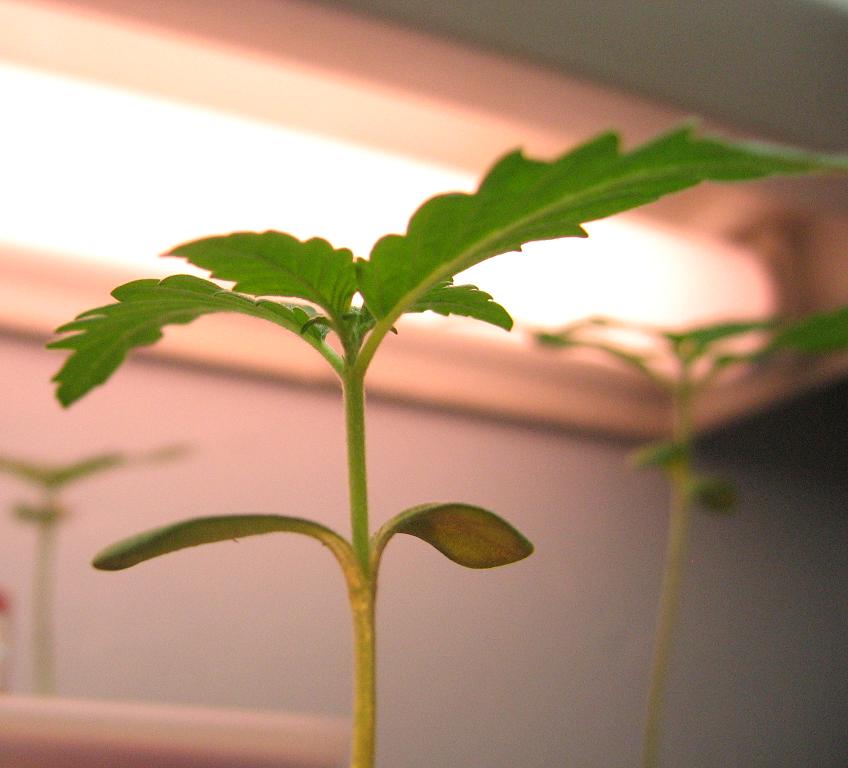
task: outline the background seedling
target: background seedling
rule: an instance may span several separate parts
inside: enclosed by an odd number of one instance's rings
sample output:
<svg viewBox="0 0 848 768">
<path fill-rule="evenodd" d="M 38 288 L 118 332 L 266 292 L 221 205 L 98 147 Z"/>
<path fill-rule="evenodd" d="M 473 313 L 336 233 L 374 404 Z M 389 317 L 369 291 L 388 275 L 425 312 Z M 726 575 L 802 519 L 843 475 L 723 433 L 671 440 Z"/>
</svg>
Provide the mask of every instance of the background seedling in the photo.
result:
<svg viewBox="0 0 848 768">
<path fill-rule="evenodd" d="M 57 526 L 69 516 L 69 510 L 59 496 L 66 487 L 95 475 L 129 466 L 174 459 L 187 452 L 183 447 L 173 446 L 143 454 L 130 454 L 114 452 L 98 454 L 75 462 L 61 464 L 34 462 L 17 458 L 0 456 L 0 471 L 36 487 L 40 497 L 34 501 L 18 502 L 13 508 L 13 513 L 17 519 L 37 526 L 37 537 L 33 570 L 32 605 L 32 629 L 33 689 L 37 694 L 46 695 L 55 693 L 54 654 L 53 600 L 55 588 L 54 559 Z"/>
<path fill-rule="evenodd" d="M 831 312 L 812 315 L 796 321 L 776 320 L 725 322 L 673 332 L 602 317 L 589 318 L 568 326 L 555 333 L 538 334 L 540 343 L 559 348 L 587 348 L 597 350 L 653 381 L 669 394 L 672 405 L 672 427 L 668 440 L 647 445 L 632 454 L 634 466 L 660 468 L 667 477 L 671 492 L 669 524 L 648 694 L 643 747 L 643 767 L 654 768 L 659 764 L 664 699 L 685 565 L 693 510 L 699 508 L 718 513 L 731 511 L 735 500 L 734 487 L 722 479 L 701 474 L 694 467 L 694 416 L 701 395 L 723 374 L 742 365 L 760 365 L 782 352 L 821 354 L 848 350 L 848 306 Z M 620 343 L 614 334 L 624 330 L 635 344 Z M 745 351 L 738 350 L 741 341 Z"/>
<path fill-rule="evenodd" d="M 588 236 L 581 224 L 636 207 L 706 180 L 730 181 L 848 167 L 844 159 L 827 158 L 756 145 L 737 145 L 698 136 L 686 126 L 628 153 L 621 150 L 618 135 L 608 132 L 549 162 L 527 159 L 520 151 L 506 155 L 487 173 L 474 194 L 444 194 L 425 202 L 411 218 L 405 235 L 390 234 L 378 240 L 366 261 L 319 238 L 302 241 L 281 232 L 241 233 L 203 238 L 174 248 L 170 253 L 210 272 L 211 277 L 235 283 L 230 291 L 211 281 L 184 275 L 130 282 L 112 292 L 117 303 L 89 310 L 57 330 L 64 336 L 49 346 L 72 351 L 56 378 L 58 400 L 68 406 L 113 374 L 131 348 L 157 342 L 166 324 L 183 324 L 212 312 L 237 312 L 269 321 L 299 336 L 322 356 L 339 377 L 344 404 L 351 534 L 348 538 L 316 522 L 282 515 L 246 515 L 188 520 L 120 542 L 96 557 L 96 568 L 123 568 L 161 554 L 194 545 L 278 530 L 309 535 L 331 549 L 346 578 L 354 625 L 354 727 L 351 768 L 372 768 L 375 750 L 375 657 L 374 614 L 378 572 L 384 547 L 396 533 L 405 533 L 426 541 L 457 563 L 478 569 L 502 565 L 527 557 L 533 548 L 519 532 L 491 512 L 469 504 L 436 502 L 417 506 L 393 517 L 372 535 L 369 517 L 365 445 L 365 376 L 376 352 L 403 314 L 426 311 L 467 316 L 510 330 L 513 321 L 506 310 L 476 286 L 453 284 L 456 274 L 482 261 L 536 240 Z M 284 303 L 278 299 L 297 299 L 305 303 Z"/>
</svg>

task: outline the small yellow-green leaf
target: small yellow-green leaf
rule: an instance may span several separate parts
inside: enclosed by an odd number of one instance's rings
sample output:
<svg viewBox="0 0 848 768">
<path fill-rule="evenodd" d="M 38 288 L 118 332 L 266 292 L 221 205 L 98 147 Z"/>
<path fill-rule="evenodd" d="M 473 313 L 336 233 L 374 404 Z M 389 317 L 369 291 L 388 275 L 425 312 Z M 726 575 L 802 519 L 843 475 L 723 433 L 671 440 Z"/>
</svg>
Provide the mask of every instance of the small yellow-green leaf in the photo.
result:
<svg viewBox="0 0 848 768">
<path fill-rule="evenodd" d="M 580 345 L 568 333 L 540 332 L 535 334 L 534 338 L 540 345 L 557 348 L 574 347 Z"/>
<path fill-rule="evenodd" d="M 588 327 L 600 327 L 601 323 L 591 319 L 584 324 L 570 326 L 558 332 L 542 332 L 535 335 L 536 341 L 544 346 L 555 348 L 584 349 L 591 349 L 599 351 L 619 362 L 636 369 L 640 372 L 653 380 L 658 381 L 658 376 L 652 368 L 647 355 L 637 353 L 611 343 L 592 338 L 578 336 L 577 332 Z"/>
<path fill-rule="evenodd" d="M 529 556 L 533 550 L 532 544 L 511 525 L 495 514 L 479 507 L 458 503 L 432 503 L 414 507 L 401 513 L 384 525 L 374 537 L 373 547 L 375 560 L 378 561 L 387 542 L 396 533 L 412 535 L 430 544 L 451 560 L 466 567 L 479 569 L 495 567 L 515 562 Z"/>
<path fill-rule="evenodd" d="M 685 456 L 685 447 L 679 443 L 668 441 L 662 442 L 653 442 L 636 449 L 629 457 L 630 463 L 636 468 L 657 467 L 667 468 Z"/>
<path fill-rule="evenodd" d="M 63 464 L 38 463 L 16 458 L 0 456 L 0 471 L 4 472 L 46 489 L 56 491 L 66 485 L 99 473 L 124 466 L 129 464 L 170 460 L 184 455 L 187 451 L 187 447 L 183 445 L 173 445 L 145 454 L 136 455 L 117 452 L 111 452 L 94 455 L 77 461 Z"/>
<path fill-rule="evenodd" d="M 31 504 L 22 502 L 14 505 L 13 510 L 14 516 L 23 521 L 45 524 L 54 523 L 66 515 L 66 511 L 57 503 L 53 503 Z"/>
<path fill-rule="evenodd" d="M 725 513 L 731 512 L 736 503 L 736 493 L 734 488 L 730 483 L 715 477 L 700 476 L 693 479 L 689 487 L 689 495 L 692 501 L 712 512 Z"/>
<path fill-rule="evenodd" d="M 776 334 L 768 348 L 769 352 L 785 349 L 814 354 L 838 352 L 848 349 L 848 305 L 835 310 L 809 315 L 793 322 Z"/>
<path fill-rule="evenodd" d="M 103 570 L 121 570 L 158 556 L 182 549 L 203 544 L 236 539 L 272 532 L 290 532 L 308 535 L 317 539 L 330 548 L 338 558 L 350 559 L 349 545 L 332 530 L 314 522 L 298 518 L 273 515 L 236 515 L 191 519 L 157 528 L 117 542 L 96 555 L 92 563 L 94 567 Z"/>
<path fill-rule="evenodd" d="M 674 351 L 680 358 L 688 362 L 692 362 L 707 352 L 717 343 L 744 336 L 756 332 L 773 330 L 777 325 L 778 321 L 772 318 L 762 320 L 721 322 L 710 325 L 694 327 L 680 332 L 666 332 L 662 334 L 671 344 Z"/>
<path fill-rule="evenodd" d="M 24 481 L 40 486 L 48 485 L 52 468 L 42 464 L 11 457 L 0 456 L 0 472 L 5 473 Z"/>
</svg>

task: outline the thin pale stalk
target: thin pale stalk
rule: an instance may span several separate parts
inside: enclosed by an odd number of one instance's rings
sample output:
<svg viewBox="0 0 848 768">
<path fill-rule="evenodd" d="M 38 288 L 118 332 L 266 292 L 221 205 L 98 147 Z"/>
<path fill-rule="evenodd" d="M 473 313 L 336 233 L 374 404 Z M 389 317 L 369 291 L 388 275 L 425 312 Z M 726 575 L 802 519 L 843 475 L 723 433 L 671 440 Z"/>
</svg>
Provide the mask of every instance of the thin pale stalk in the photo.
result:
<svg viewBox="0 0 848 768">
<path fill-rule="evenodd" d="M 657 768 L 659 764 L 663 710 L 682 584 L 685 568 L 691 522 L 691 509 L 688 490 L 691 477 L 692 409 L 692 385 L 687 371 L 685 367 L 674 395 L 674 440 L 684 447 L 683 456 L 669 471 L 671 490 L 671 510 L 656 628 L 643 743 L 643 768 Z"/>
<path fill-rule="evenodd" d="M 369 531 L 364 412 L 364 385 L 362 376 L 348 370 L 343 377 L 343 383 L 346 423 L 349 496 L 353 549 L 364 574 L 368 575 L 370 571 L 370 536 Z"/>
<path fill-rule="evenodd" d="M 372 570 L 368 512 L 364 409 L 364 389 L 363 374 L 347 369 L 343 377 L 347 438 L 349 493 L 352 535 L 352 546 L 357 562 L 356 572 L 346 571 L 352 613 L 354 649 L 354 698 L 353 711 L 354 727 L 351 752 L 351 768 L 373 768 L 375 756 L 376 708 L 375 609 L 374 611 L 376 570 Z"/>
<path fill-rule="evenodd" d="M 358 589 L 351 589 L 350 594 L 354 634 L 354 703 L 353 710 L 354 728 L 351 752 L 351 768 L 373 768 L 375 759 L 376 713 L 375 594 L 371 584 L 367 584 Z"/>
<path fill-rule="evenodd" d="M 38 524 L 38 532 L 32 594 L 33 612 L 32 643 L 34 671 L 34 689 L 37 694 L 50 695 L 54 693 L 53 625 L 53 591 L 54 587 L 53 566 L 55 547 L 55 521 L 43 521 Z"/>
</svg>

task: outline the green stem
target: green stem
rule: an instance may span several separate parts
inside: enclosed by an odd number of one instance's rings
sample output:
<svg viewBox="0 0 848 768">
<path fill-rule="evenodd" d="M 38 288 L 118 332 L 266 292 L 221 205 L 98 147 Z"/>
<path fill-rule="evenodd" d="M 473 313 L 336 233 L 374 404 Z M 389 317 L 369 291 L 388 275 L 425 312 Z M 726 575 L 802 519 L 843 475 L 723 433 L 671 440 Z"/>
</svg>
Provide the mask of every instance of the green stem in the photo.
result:
<svg viewBox="0 0 848 768">
<path fill-rule="evenodd" d="M 363 572 L 367 577 L 370 571 L 370 555 L 366 461 L 364 407 L 364 384 L 362 376 L 348 369 L 343 376 L 343 383 L 346 423 L 349 496 L 353 548 Z"/>
<path fill-rule="evenodd" d="M 352 612 L 354 635 L 354 701 L 353 712 L 354 728 L 351 752 L 351 768 L 373 768 L 375 756 L 376 716 L 375 592 L 370 577 L 366 577 L 365 583 L 358 587 L 352 586 L 349 593 Z"/>
<path fill-rule="evenodd" d="M 47 520 L 39 522 L 33 583 L 33 617 L 32 640 L 34 675 L 34 691 L 40 695 L 49 695 L 54 693 L 53 627 L 53 565 L 55 546 L 55 521 Z"/>
<path fill-rule="evenodd" d="M 375 606 L 376 588 L 376 567 L 372 567 L 368 512 L 364 408 L 364 373 L 347 368 L 342 375 L 345 406 L 350 510 L 352 534 L 352 545 L 357 567 L 346 569 L 353 624 L 354 654 L 354 700 L 353 711 L 354 727 L 351 754 L 351 768 L 373 768 L 375 756 L 376 710 Z"/>
<path fill-rule="evenodd" d="M 680 380 L 674 392 L 674 440 L 684 448 L 682 458 L 669 469 L 669 479 L 671 486 L 671 510 L 656 628 L 643 745 L 643 768 L 658 768 L 663 710 L 681 588 L 685 567 L 691 523 L 691 506 L 689 500 L 689 488 L 691 476 L 692 418 L 692 387 L 688 367 L 684 365 Z"/>
</svg>

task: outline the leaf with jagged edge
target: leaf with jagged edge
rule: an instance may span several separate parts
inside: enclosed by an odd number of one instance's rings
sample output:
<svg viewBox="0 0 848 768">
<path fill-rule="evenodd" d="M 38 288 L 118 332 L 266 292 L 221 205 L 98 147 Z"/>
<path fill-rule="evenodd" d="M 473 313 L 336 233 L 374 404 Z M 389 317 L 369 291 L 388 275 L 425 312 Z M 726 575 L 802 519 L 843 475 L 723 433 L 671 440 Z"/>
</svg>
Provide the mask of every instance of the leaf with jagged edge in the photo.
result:
<svg viewBox="0 0 848 768">
<path fill-rule="evenodd" d="M 73 350 L 53 380 L 58 383 L 57 397 L 65 407 L 80 398 L 94 387 L 106 381 L 119 366 L 130 349 L 155 343 L 161 338 L 163 325 L 172 324 L 187 324 L 202 315 L 219 312 L 236 312 L 267 320 L 300 335 L 332 363 L 334 354 L 323 342 L 324 329 L 314 325 L 301 335 L 301 330 L 312 316 L 305 308 L 267 300 L 257 300 L 222 288 L 214 283 L 193 276 L 177 275 L 162 280 L 150 279 L 137 280 L 118 287 L 112 294 L 117 303 L 89 310 L 80 315 L 73 321 L 57 329 L 57 333 L 72 333 L 49 344 L 48 348 Z"/>
<path fill-rule="evenodd" d="M 830 353 L 848 350 L 848 305 L 834 310 L 812 314 L 792 322 L 775 334 L 766 351 L 770 353 L 782 350 L 790 350 L 813 354 Z"/>
<path fill-rule="evenodd" d="M 757 349 L 742 354 L 728 354 L 717 356 L 713 362 L 714 369 L 718 370 L 739 363 L 761 363 L 781 352 L 795 352 L 805 354 L 829 354 L 848 351 L 848 305 L 836 309 L 812 314 L 793 320 L 776 321 L 769 329 L 772 333 L 771 338 Z"/>
<path fill-rule="evenodd" d="M 628 458 L 631 465 L 636 468 L 658 467 L 664 469 L 668 469 L 678 462 L 684 459 L 686 454 L 686 448 L 683 444 L 672 441 L 661 441 L 648 443 L 634 450 Z"/>
<path fill-rule="evenodd" d="M 539 332 L 534 335 L 536 341 L 542 345 L 555 348 L 591 349 L 602 352 L 617 361 L 635 369 L 652 380 L 662 383 L 659 375 L 651 366 L 649 356 L 628 350 L 613 344 L 593 339 L 581 337 L 575 332 L 582 329 L 576 326 L 560 332 Z"/>
<path fill-rule="evenodd" d="M 539 332 L 534 334 L 534 338 L 540 345 L 556 348 L 568 348 L 580 346 L 574 339 L 569 334 L 553 332 Z"/>
<path fill-rule="evenodd" d="M 684 127 L 625 154 L 620 149 L 619 136 L 608 132 L 551 162 L 529 160 L 520 151 L 507 155 L 492 168 L 474 194 L 455 193 L 431 198 L 412 216 L 405 235 L 387 235 L 376 243 L 368 260 L 356 260 L 359 290 L 381 327 L 373 348 L 401 314 L 409 310 L 429 288 L 473 265 L 498 254 L 518 250 L 527 242 L 574 236 L 586 237 L 582 224 L 643 205 L 706 180 L 736 181 L 773 175 L 848 169 L 848 158 L 830 158 L 759 145 L 734 144 L 695 136 L 691 127 Z"/>
<path fill-rule="evenodd" d="M 720 322 L 712 325 L 699 326 L 677 332 L 667 331 L 662 334 L 673 343 L 688 343 L 697 348 L 704 348 L 716 342 L 725 340 L 732 337 L 746 334 L 754 331 L 774 329 L 779 323 L 779 319 L 773 318 L 760 320 Z"/>
<path fill-rule="evenodd" d="M 432 503 L 417 506 L 403 512 L 389 521 L 375 534 L 372 545 L 374 561 L 378 563 L 386 544 L 394 534 L 401 533 L 414 536 L 430 544 L 452 561 L 469 568 L 479 569 L 496 567 L 512 563 L 529 556 L 533 551 L 533 545 L 512 526 L 494 513 L 479 507 L 458 503 Z"/>
<path fill-rule="evenodd" d="M 442 315 L 460 315 L 483 321 L 509 331 L 513 325 L 513 320 L 506 310 L 492 299 L 491 295 L 472 285 L 454 285 L 452 280 L 446 280 L 430 288 L 407 312 L 415 312 L 432 311 Z"/>
<path fill-rule="evenodd" d="M 708 476 L 695 476 L 691 481 L 687 489 L 690 499 L 708 511 L 725 514 L 733 511 L 736 503 L 736 490 L 732 484 L 719 478 Z"/>
<path fill-rule="evenodd" d="M 40 487 L 44 487 L 48 485 L 53 468 L 41 463 L 40 463 L 4 456 L 0 458 L 0 472 L 10 475 L 20 480 L 31 483 Z"/>
<path fill-rule="evenodd" d="M 688 362 L 692 362 L 710 351 L 717 343 L 726 341 L 738 337 L 761 331 L 771 331 L 775 329 L 780 321 L 774 318 L 761 320 L 720 322 L 711 325 L 699 326 L 679 332 L 666 332 L 662 334 L 680 358 Z"/>
<path fill-rule="evenodd" d="M 189 519 L 150 530 L 117 542 L 98 553 L 91 564 L 99 570 L 121 570 L 153 558 L 179 550 L 204 544 L 238 539 L 250 536 L 276 532 L 287 532 L 303 534 L 315 538 L 330 549 L 340 561 L 349 562 L 353 557 L 350 545 L 332 530 L 315 522 L 299 518 L 276 515 L 232 515 Z"/>
<path fill-rule="evenodd" d="M 235 282 L 233 290 L 259 296 L 272 296 L 303 299 L 322 307 L 335 321 L 349 309 L 352 297 L 356 289 L 356 278 L 352 252 L 348 249 L 336 249 L 324 239 L 317 238 L 301 241 L 290 235 L 275 231 L 267 231 L 262 233 L 242 232 L 203 238 L 179 245 L 165 254 L 183 258 L 197 266 L 210 271 L 211 277 Z"/>
<path fill-rule="evenodd" d="M 142 454 L 133 454 L 118 452 L 102 453 L 76 461 L 60 464 L 52 464 L 29 461 L 0 455 L 0 471 L 46 489 L 55 490 L 63 486 L 101 472 L 132 464 L 167 461 L 183 456 L 189 449 L 184 445 L 173 445 Z"/>
<path fill-rule="evenodd" d="M 39 464 L 11 459 L 0 458 L 0 469 L 41 486 L 50 489 L 57 489 L 66 484 L 93 474 L 115 468 L 125 464 L 129 461 L 129 457 L 121 453 L 113 452 L 93 456 L 79 461 L 61 465 Z"/>
<path fill-rule="evenodd" d="M 44 525 L 49 525 L 57 522 L 66 515 L 66 510 L 60 505 L 55 502 L 44 502 L 40 504 L 33 504 L 26 502 L 19 502 L 13 506 L 12 510 L 13 516 L 22 521 L 28 523 L 34 523 Z"/>
</svg>

